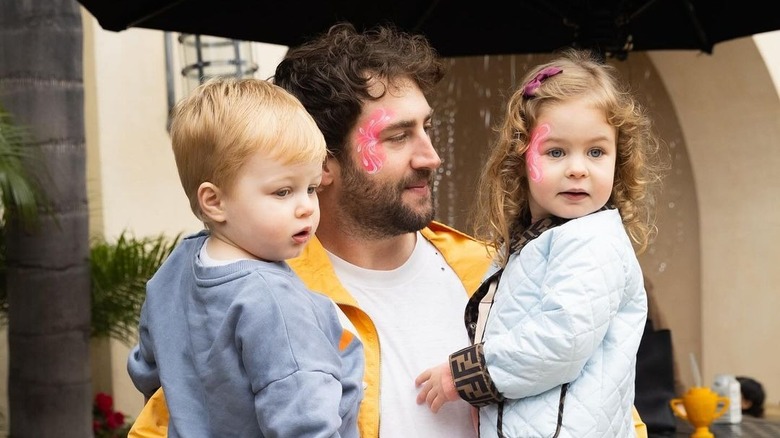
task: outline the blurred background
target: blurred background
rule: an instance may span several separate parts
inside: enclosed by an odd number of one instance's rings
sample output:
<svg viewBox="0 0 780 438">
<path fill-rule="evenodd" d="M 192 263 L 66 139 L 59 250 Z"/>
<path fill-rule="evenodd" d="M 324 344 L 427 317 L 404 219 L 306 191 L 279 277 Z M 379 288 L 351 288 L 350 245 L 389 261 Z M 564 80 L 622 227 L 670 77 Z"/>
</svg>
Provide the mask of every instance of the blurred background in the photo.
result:
<svg viewBox="0 0 780 438">
<path fill-rule="evenodd" d="M 647 278 L 652 282 L 654 298 L 672 333 L 675 356 L 683 386 L 695 384 L 689 355 L 696 356 L 704 385 L 710 385 L 717 373 L 752 376 L 765 385 L 768 405 L 780 402 L 780 353 L 773 342 L 780 329 L 778 285 L 780 281 L 780 205 L 777 200 L 780 183 L 774 172 L 780 167 L 780 30 L 718 43 L 711 54 L 693 50 L 661 50 L 630 52 L 625 60 L 607 59 L 622 73 L 650 111 L 656 128 L 671 156 L 673 167 L 667 178 L 657 206 L 659 235 L 640 260 Z M 186 36 L 155 30 L 131 29 L 120 32 L 105 31 L 87 11 L 82 9 L 84 44 L 84 84 L 90 235 L 112 240 L 129 230 L 136 236 L 176 235 L 200 230 L 179 184 L 166 128 L 170 106 L 198 83 L 188 71 L 194 55 Z M 436 182 L 437 219 L 468 232 L 467 218 L 478 174 L 506 97 L 529 68 L 549 58 L 549 53 L 448 57 L 450 71 L 431 98 L 435 114 L 433 141 L 444 161 Z M 115 406 L 133 418 L 141 410 L 143 399 L 130 383 L 125 366 L 129 347 L 120 341 L 104 339 L 92 344 L 93 388 L 113 395 Z M 267 79 L 288 48 L 279 44 L 247 43 L 241 46 L 244 74 Z M 4 333 L 0 338 L 0 420 L 7 418 L 7 347 Z M 216 44 L 221 40 L 209 39 L 202 41 Z"/>
</svg>

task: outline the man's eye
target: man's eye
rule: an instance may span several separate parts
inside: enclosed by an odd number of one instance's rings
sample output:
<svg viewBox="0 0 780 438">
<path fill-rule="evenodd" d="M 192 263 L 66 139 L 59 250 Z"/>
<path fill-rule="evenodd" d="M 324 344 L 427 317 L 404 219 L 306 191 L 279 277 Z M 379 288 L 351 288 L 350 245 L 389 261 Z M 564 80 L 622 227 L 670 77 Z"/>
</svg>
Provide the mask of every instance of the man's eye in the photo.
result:
<svg viewBox="0 0 780 438">
<path fill-rule="evenodd" d="M 404 141 L 407 137 L 406 133 L 402 133 L 391 137 L 388 139 L 389 141 L 399 143 Z"/>
</svg>

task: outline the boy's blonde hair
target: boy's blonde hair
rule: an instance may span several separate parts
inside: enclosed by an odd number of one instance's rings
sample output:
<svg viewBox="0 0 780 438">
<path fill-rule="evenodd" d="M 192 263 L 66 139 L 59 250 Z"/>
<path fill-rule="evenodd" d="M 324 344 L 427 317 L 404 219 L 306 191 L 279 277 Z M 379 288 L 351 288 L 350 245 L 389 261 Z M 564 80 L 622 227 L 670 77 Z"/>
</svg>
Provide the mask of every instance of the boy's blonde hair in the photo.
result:
<svg viewBox="0 0 780 438">
<path fill-rule="evenodd" d="M 660 155 L 660 143 L 652 132 L 650 119 L 626 87 L 619 82 L 614 67 L 602 62 L 587 50 L 566 49 L 555 60 L 535 68 L 527 74 L 521 85 L 510 98 L 498 132 L 499 136 L 482 171 L 473 219 L 476 236 L 484 240 L 497 251 L 499 263 L 505 266 L 511 244 L 530 224 L 529 198 L 530 194 L 526 169 L 525 155 L 532 130 L 535 126 L 542 109 L 550 105 L 585 97 L 605 112 L 608 123 L 617 129 L 617 154 L 613 189 L 608 203 L 618 208 L 627 232 L 636 245 L 639 253 L 645 250 L 655 230 L 653 210 L 654 202 L 652 188 L 660 181 L 666 166 Z M 543 79 L 538 87 L 528 94 L 524 87 L 541 72 L 550 67 L 561 68 L 562 72 Z"/>
<path fill-rule="evenodd" d="M 285 164 L 324 162 L 327 153 L 324 138 L 313 119 L 297 99 L 280 87 L 267 81 L 255 79 L 215 78 L 203 83 L 173 108 L 170 131 L 175 159 L 181 182 L 193 212 L 202 222 L 207 222 L 199 207 L 198 188 L 204 182 L 210 182 L 223 190 L 230 190 L 240 170 L 252 155 L 259 152 L 267 155 L 269 159 L 279 160 Z"/>
</svg>

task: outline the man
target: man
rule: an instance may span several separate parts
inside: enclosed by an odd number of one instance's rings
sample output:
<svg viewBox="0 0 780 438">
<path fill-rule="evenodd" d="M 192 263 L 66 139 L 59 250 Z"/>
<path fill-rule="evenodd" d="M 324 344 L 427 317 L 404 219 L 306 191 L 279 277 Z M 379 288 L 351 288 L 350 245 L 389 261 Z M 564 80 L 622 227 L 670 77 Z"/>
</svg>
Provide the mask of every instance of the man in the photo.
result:
<svg viewBox="0 0 780 438">
<path fill-rule="evenodd" d="M 339 24 L 315 40 L 291 50 L 277 68 L 273 81 L 299 98 L 322 130 L 329 150 L 319 194 L 321 217 L 318 233 L 301 256 L 289 263 L 310 289 L 324 293 L 336 301 L 365 344 L 365 394 L 358 421 L 362 437 L 475 437 L 468 404 L 454 402 L 434 416 L 416 401 L 415 376 L 451 352 L 469 344 L 462 317 L 469 293 L 474 292 L 489 268 L 490 260 L 484 244 L 434 221 L 431 181 L 441 162 L 429 139 L 432 111 L 425 96 L 445 75 L 443 63 L 424 37 L 398 32 L 390 27 L 379 27 L 359 34 L 350 24 Z M 139 416 L 129 437 L 163 436 L 167 427 L 167 413 L 161 391 L 157 392 Z"/>
</svg>

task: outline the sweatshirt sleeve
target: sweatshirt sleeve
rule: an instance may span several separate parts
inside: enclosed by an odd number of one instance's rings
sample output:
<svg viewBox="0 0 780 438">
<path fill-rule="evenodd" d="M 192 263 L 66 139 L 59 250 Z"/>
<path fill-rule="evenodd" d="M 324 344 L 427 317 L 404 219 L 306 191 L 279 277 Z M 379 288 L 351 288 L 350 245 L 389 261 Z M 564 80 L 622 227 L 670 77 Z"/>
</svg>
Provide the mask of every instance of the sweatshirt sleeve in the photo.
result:
<svg viewBox="0 0 780 438">
<path fill-rule="evenodd" d="M 323 296 L 307 292 L 292 292 L 290 283 L 278 282 L 262 288 L 274 297 L 258 305 L 256 300 L 247 300 L 236 322 L 235 340 L 241 352 L 241 356 L 254 396 L 255 412 L 264 436 L 338 437 L 341 424 L 340 405 L 342 394 L 342 363 L 338 348 L 342 333 L 342 328 L 331 302 Z"/>
<path fill-rule="evenodd" d="M 132 349 L 128 356 L 127 365 L 127 371 L 134 385 L 146 398 L 150 398 L 155 391 L 161 387 L 161 382 L 159 370 L 153 351 L 147 320 L 146 303 L 143 304 L 139 324 L 139 341 Z"/>
</svg>

